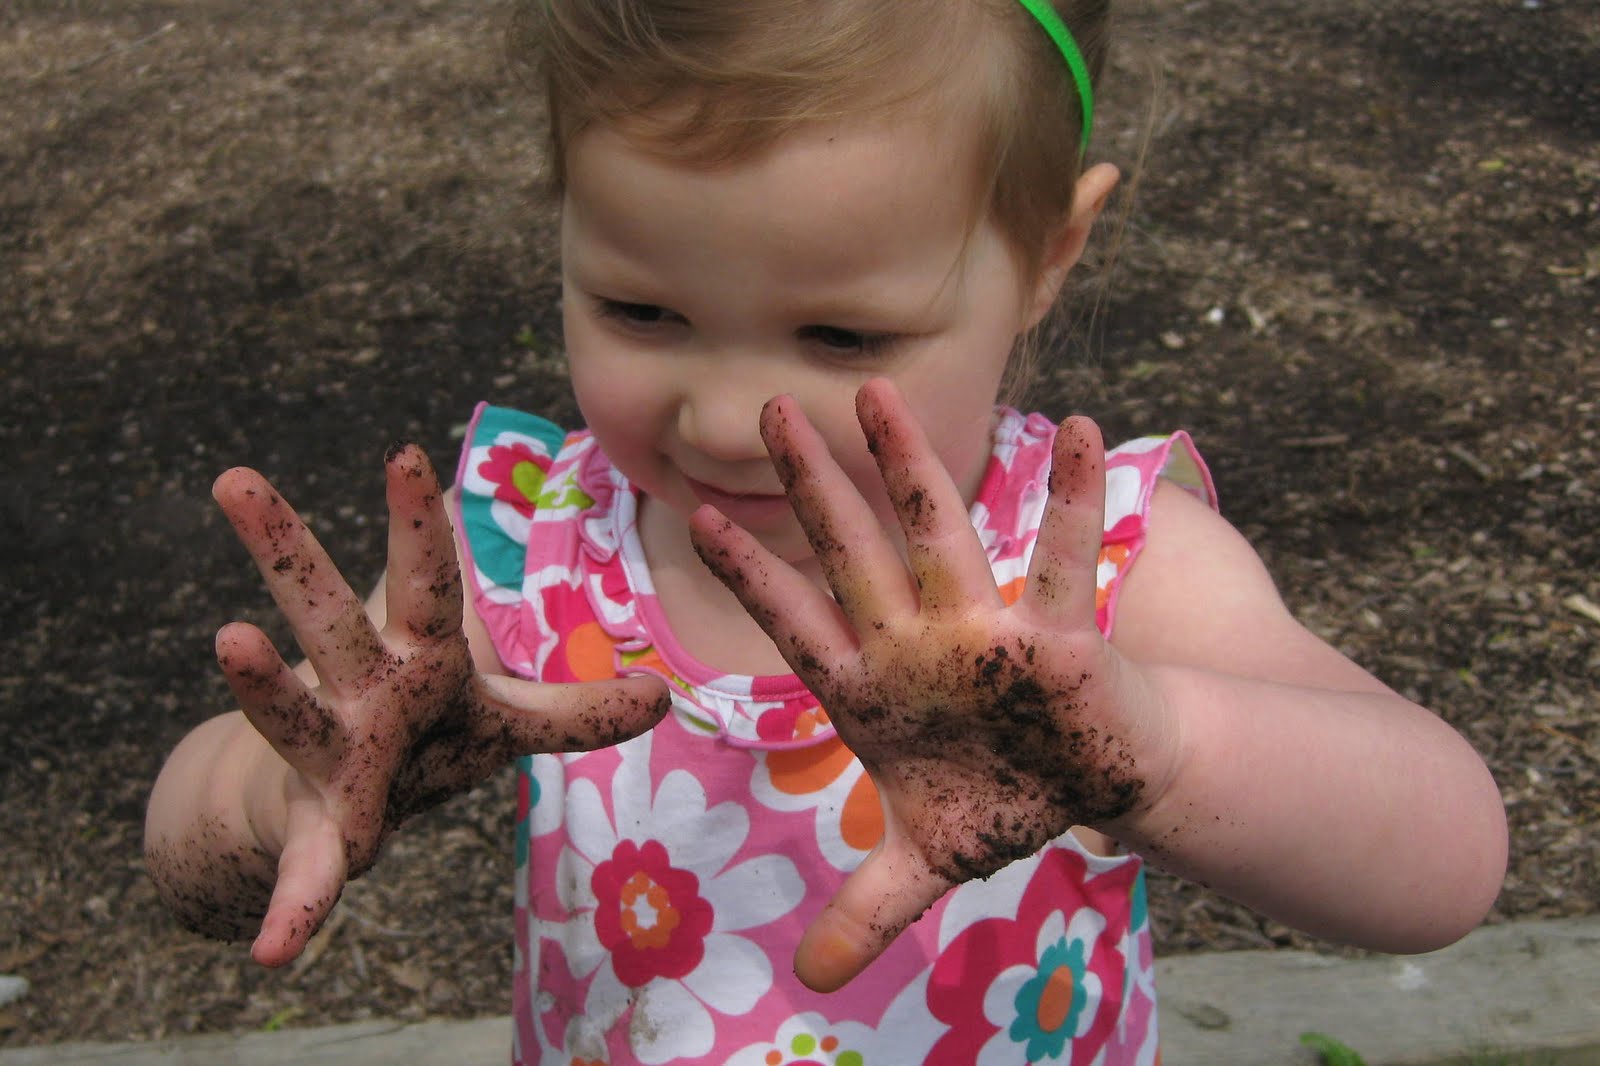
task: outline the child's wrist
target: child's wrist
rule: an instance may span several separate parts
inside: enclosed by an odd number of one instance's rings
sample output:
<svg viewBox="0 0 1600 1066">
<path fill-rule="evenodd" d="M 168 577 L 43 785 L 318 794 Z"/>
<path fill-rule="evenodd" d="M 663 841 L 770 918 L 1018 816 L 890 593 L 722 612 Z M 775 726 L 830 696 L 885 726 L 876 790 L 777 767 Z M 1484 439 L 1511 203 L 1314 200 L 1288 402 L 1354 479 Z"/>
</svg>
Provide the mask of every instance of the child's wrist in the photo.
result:
<svg viewBox="0 0 1600 1066">
<path fill-rule="evenodd" d="M 1122 657 L 1116 683 L 1122 691 L 1123 705 L 1129 709 L 1128 719 L 1135 724 L 1124 748 L 1140 786 L 1137 795 L 1126 811 L 1093 827 L 1127 844 L 1146 838 L 1151 826 L 1159 823 L 1169 795 L 1179 774 L 1184 746 L 1180 718 L 1171 695 L 1171 677 L 1161 670 Z"/>
</svg>

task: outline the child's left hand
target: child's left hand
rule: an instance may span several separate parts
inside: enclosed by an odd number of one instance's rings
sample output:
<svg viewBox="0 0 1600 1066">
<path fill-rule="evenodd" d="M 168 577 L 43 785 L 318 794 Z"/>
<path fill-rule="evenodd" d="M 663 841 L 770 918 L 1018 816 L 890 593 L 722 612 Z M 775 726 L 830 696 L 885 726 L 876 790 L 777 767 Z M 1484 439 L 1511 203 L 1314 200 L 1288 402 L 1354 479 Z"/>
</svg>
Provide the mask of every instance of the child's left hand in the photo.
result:
<svg viewBox="0 0 1600 1066">
<path fill-rule="evenodd" d="M 1064 422 L 1056 438 L 1049 497 L 1023 594 L 1012 606 L 1003 603 L 963 499 L 906 404 L 888 381 L 872 381 L 857 396 L 857 413 L 905 535 L 905 558 L 791 398 L 778 397 L 763 409 L 761 430 L 774 464 L 834 594 L 833 598 L 711 508 L 701 508 L 692 523 L 697 550 L 710 568 L 733 590 L 821 702 L 840 735 L 874 779 L 885 811 L 885 836 L 812 925 L 796 952 L 796 973 L 809 987 L 830 991 L 848 982 L 929 906 L 957 883 L 986 876 L 1037 850 L 1075 825 L 1100 825 L 1143 808 L 1161 791 L 1175 762 L 1175 734 L 1165 709 L 1137 670 L 1105 641 L 1095 625 L 1095 583 L 1104 501 L 1103 450 L 1095 424 L 1081 417 Z"/>
</svg>

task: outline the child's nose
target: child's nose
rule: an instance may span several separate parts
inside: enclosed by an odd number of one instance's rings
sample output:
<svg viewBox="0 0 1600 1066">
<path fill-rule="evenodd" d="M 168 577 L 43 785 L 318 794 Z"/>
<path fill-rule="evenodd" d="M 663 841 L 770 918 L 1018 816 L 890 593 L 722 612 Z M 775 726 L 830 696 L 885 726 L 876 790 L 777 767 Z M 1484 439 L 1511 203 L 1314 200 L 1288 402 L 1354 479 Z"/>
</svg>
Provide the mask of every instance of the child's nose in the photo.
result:
<svg viewBox="0 0 1600 1066">
<path fill-rule="evenodd" d="M 779 390 L 769 393 L 755 383 L 718 379 L 713 375 L 689 385 L 678 413 L 678 432 L 686 443 L 702 454 L 723 462 L 741 462 L 766 459 L 767 454 L 760 432 L 760 415 L 763 405 Z"/>
</svg>

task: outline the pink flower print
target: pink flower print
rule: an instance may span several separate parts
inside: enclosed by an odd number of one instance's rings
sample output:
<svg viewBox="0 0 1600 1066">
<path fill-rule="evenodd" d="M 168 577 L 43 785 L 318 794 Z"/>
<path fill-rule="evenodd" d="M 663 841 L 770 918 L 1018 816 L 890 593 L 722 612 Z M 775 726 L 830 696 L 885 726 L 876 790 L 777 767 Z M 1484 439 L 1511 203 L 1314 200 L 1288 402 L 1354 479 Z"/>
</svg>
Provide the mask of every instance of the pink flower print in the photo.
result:
<svg viewBox="0 0 1600 1066">
<path fill-rule="evenodd" d="M 1128 880 L 1138 872 L 1136 864 L 1124 864 L 1084 883 L 1087 863 L 1078 852 L 1059 846 L 1045 851 L 1017 906 L 1015 918 L 998 916 L 977 920 L 958 933 L 933 968 L 927 1002 L 934 1016 L 952 1027 L 934 1047 L 929 1062 L 1018 1063 L 1092 1063 L 1113 1034 L 1120 1011 L 1126 961 L 1119 947 L 1126 932 Z M 1071 886 L 1085 884 L 1080 895 Z"/>
<path fill-rule="evenodd" d="M 760 941 L 772 936 L 762 928 L 785 919 L 802 901 L 805 886 L 792 860 L 776 854 L 741 855 L 750 836 L 750 813 L 737 802 L 709 804 L 703 785 L 687 770 L 673 768 L 657 779 L 651 771 L 652 732 L 610 749 L 619 760 L 606 794 L 588 777 L 571 784 L 566 815 L 571 834 L 554 865 L 558 899 L 539 923 L 543 950 L 561 953 L 571 978 L 541 985 L 556 995 L 582 999 L 581 1042 L 569 1036 L 567 1046 L 576 1050 L 624 1033 L 632 1055 L 644 1064 L 703 1058 L 715 1046 L 719 1019 L 749 1014 L 772 988 L 775 968 Z"/>
<path fill-rule="evenodd" d="M 492 485 L 494 498 L 509 504 L 525 517 L 532 515 L 552 462 L 550 457 L 538 454 L 528 443 L 517 441 L 509 444 L 499 444 L 489 447 L 487 456 L 477 467 L 477 474 Z"/>
<path fill-rule="evenodd" d="M 712 925 L 713 909 L 699 894 L 698 878 L 690 871 L 674 868 L 662 843 L 649 839 L 641 846 L 630 840 L 619 841 L 611 859 L 598 864 L 590 881 L 597 901 L 595 914 L 596 932 L 602 945 L 610 951 L 616 975 L 626 985 L 637 988 L 658 977 L 681 979 L 695 969 L 705 955 L 704 940 Z"/>
</svg>

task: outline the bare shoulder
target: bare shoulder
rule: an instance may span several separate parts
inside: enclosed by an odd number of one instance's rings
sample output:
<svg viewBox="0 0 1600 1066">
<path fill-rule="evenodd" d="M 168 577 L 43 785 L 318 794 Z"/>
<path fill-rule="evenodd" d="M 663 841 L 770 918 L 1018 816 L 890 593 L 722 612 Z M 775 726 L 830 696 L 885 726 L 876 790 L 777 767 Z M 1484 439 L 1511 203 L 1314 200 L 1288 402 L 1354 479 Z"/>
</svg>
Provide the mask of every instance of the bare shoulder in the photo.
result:
<svg viewBox="0 0 1600 1066">
<path fill-rule="evenodd" d="M 1138 660 L 1191 666 L 1239 675 L 1348 689 L 1384 691 L 1384 685 L 1300 624 L 1288 610 L 1268 570 L 1253 547 L 1235 527 L 1200 500 L 1174 484 L 1162 480 L 1154 495 L 1145 547 L 1130 570 L 1121 592 L 1113 641 L 1121 651 Z"/>
</svg>

